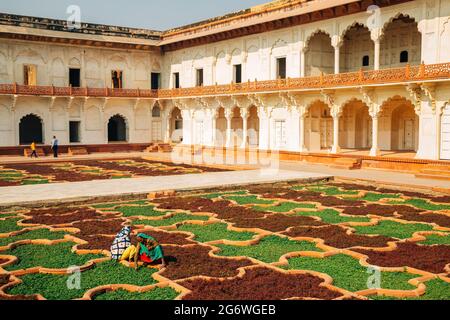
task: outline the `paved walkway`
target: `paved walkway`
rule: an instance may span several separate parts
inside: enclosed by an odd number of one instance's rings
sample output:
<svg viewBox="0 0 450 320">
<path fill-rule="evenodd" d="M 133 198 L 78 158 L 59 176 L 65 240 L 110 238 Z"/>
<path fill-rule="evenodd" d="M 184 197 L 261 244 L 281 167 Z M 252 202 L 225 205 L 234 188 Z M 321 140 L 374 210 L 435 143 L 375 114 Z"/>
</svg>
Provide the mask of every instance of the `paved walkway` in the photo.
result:
<svg viewBox="0 0 450 320">
<path fill-rule="evenodd" d="M 413 174 L 407 173 L 370 169 L 351 170 L 332 168 L 325 165 L 320 165 L 301 162 L 289 161 L 281 161 L 280 165 L 280 169 L 284 170 L 299 171 L 313 173 L 317 173 L 356 180 L 372 180 L 378 183 L 394 184 L 401 185 L 405 187 L 409 186 L 414 187 L 430 189 L 434 189 L 437 191 L 445 191 L 440 189 L 447 189 L 450 194 L 450 182 L 445 180 L 428 179 L 418 178 Z"/>
<path fill-rule="evenodd" d="M 0 190 L 0 205 L 4 206 L 20 204 L 27 204 L 41 202 L 49 202 L 63 200 L 81 200 L 91 197 L 99 197 L 108 196 L 142 194 L 159 191 L 172 190 L 189 190 L 240 185 L 270 183 L 282 181 L 295 181 L 300 180 L 328 178 L 329 176 L 325 174 L 283 170 L 277 171 L 255 170 L 248 170 L 244 171 L 218 172 L 209 173 L 171 176 L 137 178 L 113 180 L 103 180 L 83 182 L 61 183 L 38 185 L 32 185 L 9 187 L 2 187 Z"/>
</svg>

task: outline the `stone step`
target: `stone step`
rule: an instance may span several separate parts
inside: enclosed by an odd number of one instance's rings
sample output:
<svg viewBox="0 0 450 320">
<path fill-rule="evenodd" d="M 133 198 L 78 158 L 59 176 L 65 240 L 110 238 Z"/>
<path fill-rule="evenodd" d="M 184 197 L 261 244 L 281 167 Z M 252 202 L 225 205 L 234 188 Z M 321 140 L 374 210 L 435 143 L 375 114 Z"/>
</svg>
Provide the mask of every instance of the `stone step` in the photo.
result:
<svg viewBox="0 0 450 320">
<path fill-rule="evenodd" d="M 68 150 L 68 154 L 69 156 L 82 155 L 87 155 L 89 154 L 88 150 L 84 147 L 69 147 Z"/>
<path fill-rule="evenodd" d="M 442 180 L 449 180 L 450 182 L 450 165 L 428 165 L 424 168 L 418 173 L 415 176 L 419 178 L 435 179 Z"/>
<path fill-rule="evenodd" d="M 361 169 L 361 165 L 362 161 L 360 159 L 350 158 L 337 158 L 333 163 L 329 164 L 330 167 L 335 168 L 351 170 L 354 170 Z"/>
<path fill-rule="evenodd" d="M 158 152 L 158 146 L 156 145 L 152 145 L 148 147 L 145 149 L 145 152 Z"/>
<path fill-rule="evenodd" d="M 168 143 L 164 144 L 158 144 L 158 152 L 167 153 L 169 153 L 173 151 L 173 147 L 169 144 Z"/>
<path fill-rule="evenodd" d="M 149 146 L 145 151 L 148 152 L 163 152 L 161 153 L 171 152 L 173 151 L 173 147 L 168 143 L 157 143 Z"/>
</svg>

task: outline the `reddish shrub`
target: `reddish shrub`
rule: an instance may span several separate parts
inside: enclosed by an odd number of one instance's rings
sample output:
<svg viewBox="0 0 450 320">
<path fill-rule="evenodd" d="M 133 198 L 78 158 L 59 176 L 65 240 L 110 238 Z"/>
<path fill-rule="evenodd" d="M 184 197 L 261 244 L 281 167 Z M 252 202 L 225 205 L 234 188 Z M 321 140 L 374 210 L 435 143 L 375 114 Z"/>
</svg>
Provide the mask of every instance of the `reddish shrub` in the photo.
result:
<svg viewBox="0 0 450 320">
<path fill-rule="evenodd" d="M 202 246 L 201 245 L 188 247 L 170 246 L 163 247 L 165 256 L 168 263 L 166 270 L 161 275 L 172 280 L 181 279 L 200 275 L 214 277 L 232 277 L 238 274 L 237 268 L 247 266 L 253 264 L 249 259 L 238 260 L 226 258 L 210 257 L 208 254 L 211 249 L 210 247 Z"/>
<path fill-rule="evenodd" d="M 222 281 L 216 280 L 207 281 L 199 279 L 184 281 L 179 284 L 193 291 L 184 298 L 186 300 L 277 300 L 298 297 L 303 297 L 323 299 L 334 299 L 342 295 L 319 285 L 324 282 L 323 279 L 308 274 L 294 275 L 286 274 L 262 267 L 259 267 L 251 270 L 247 270 L 245 275 L 241 278 Z"/>
<path fill-rule="evenodd" d="M 368 236 L 352 234 L 347 234 L 345 229 L 339 226 L 329 225 L 322 227 L 316 228 L 304 226 L 295 227 L 284 233 L 285 234 L 292 237 L 307 237 L 323 239 L 327 245 L 340 249 L 358 246 L 365 247 L 386 247 L 388 241 L 394 241 L 394 239 L 383 236 Z"/>
<path fill-rule="evenodd" d="M 66 224 L 78 221 L 89 219 L 100 219 L 111 218 L 117 215 L 105 216 L 100 214 L 93 209 L 82 207 L 78 209 L 70 209 L 75 211 L 66 210 L 68 211 L 66 213 L 65 210 L 58 211 L 60 210 L 55 211 L 52 213 L 43 213 L 38 210 L 30 212 L 33 217 L 24 221 L 24 223 L 37 224 L 55 225 L 62 224 Z M 44 212 L 51 212 L 51 209 L 44 209 Z"/>
<path fill-rule="evenodd" d="M 319 226 L 325 224 L 310 217 L 304 216 L 292 216 L 281 214 L 274 214 L 268 216 L 264 218 L 254 219 L 247 218 L 245 217 L 235 218 L 230 221 L 237 227 L 242 228 L 258 228 L 274 232 L 278 232 L 283 231 L 290 227 L 297 226 Z"/>
<path fill-rule="evenodd" d="M 114 219 L 110 220 L 100 220 L 82 221 L 74 223 L 73 227 L 80 229 L 80 233 L 76 234 L 77 238 L 78 237 L 97 235 L 116 235 L 122 229 L 122 225 L 125 220 L 123 219 Z"/>
<path fill-rule="evenodd" d="M 444 268 L 450 261 L 450 246 L 443 245 L 429 246 L 420 245 L 406 242 L 407 243 L 397 243 L 398 248 L 392 251 L 386 251 L 382 252 L 360 249 L 354 249 L 353 251 L 359 252 L 369 257 L 368 262 L 374 265 L 384 267 L 400 267 L 407 266 L 438 274 L 445 272 Z"/>
</svg>

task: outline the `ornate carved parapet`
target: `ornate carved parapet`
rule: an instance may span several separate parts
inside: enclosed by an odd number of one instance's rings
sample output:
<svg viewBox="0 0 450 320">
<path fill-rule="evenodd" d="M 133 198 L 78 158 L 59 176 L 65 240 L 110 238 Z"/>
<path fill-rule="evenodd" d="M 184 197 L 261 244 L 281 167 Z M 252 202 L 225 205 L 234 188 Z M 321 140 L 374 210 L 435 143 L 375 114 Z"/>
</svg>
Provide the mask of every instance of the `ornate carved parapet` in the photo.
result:
<svg viewBox="0 0 450 320">
<path fill-rule="evenodd" d="M 441 63 L 441 64 L 409 66 L 399 68 L 376 70 L 362 70 L 354 72 L 295 78 L 229 84 L 225 85 L 206 86 L 189 88 L 151 90 L 135 89 L 87 88 L 78 88 L 43 86 L 26 86 L 14 84 L 0 84 L 0 94 L 6 95 L 10 94 L 32 96 L 60 97 L 125 98 L 156 99 L 161 100 L 203 97 L 217 97 L 221 100 L 236 96 L 251 95 L 254 103 L 264 96 L 271 93 L 306 91 L 319 91 L 339 88 L 372 87 L 378 85 L 420 84 L 425 96 L 433 103 L 434 95 L 432 82 L 450 80 L 450 63 Z"/>
</svg>

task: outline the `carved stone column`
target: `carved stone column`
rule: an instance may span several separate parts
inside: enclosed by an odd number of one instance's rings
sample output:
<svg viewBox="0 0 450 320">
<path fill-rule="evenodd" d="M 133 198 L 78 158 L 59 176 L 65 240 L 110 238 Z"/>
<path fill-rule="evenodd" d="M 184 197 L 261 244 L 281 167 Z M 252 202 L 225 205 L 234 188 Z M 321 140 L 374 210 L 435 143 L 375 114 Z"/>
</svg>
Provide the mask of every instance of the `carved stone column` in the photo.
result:
<svg viewBox="0 0 450 320">
<path fill-rule="evenodd" d="M 342 43 L 341 37 L 337 36 L 333 36 L 332 41 L 332 45 L 334 48 L 334 72 L 335 74 L 339 74 L 340 72 L 340 46 L 341 48 L 343 41 Z"/>
<path fill-rule="evenodd" d="M 301 54 L 300 63 L 300 77 L 305 77 L 306 71 L 306 60 L 305 62 L 306 56 L 306 48 L 304 43 L 302 41 L 300 48 L 300 56 Z"/>
<path fill-rule="evenodd" d="M 380 152 L 378 144 L 378 133 L 379 127 L 378 123 L 379 117 L 379 108 L 375 106 L 373 106 L 369 113 L 371 113 L 370 114 L 372 118 L 372 146 L 370 152 L 370 156 L 379 156 Z"/>
<path fill-rule="evenodd" d="M 217 121 L 219 114 L 218 109 L 212 109 L 211 112 L 212 131 L 212 135 L 211 146 L 215 147 L 216 146 L 217 134 Z"/>
<path fill-rule="evenodd" d="M 242 141 L 241 148 L 245 148 L 244 149 L 248 146 L 248 119 L 249 113 L 247 108 L 242 108 L 240 109 L 241 113 L 241 116 L 243 120 L 243 126 Z"/>
<path fill-rule="evenodd" d="M 374 70 L 379 70 L 380 68 L 380 53 L 381 43 L 380 45 L 382 32 L 378 27 L 377 29 L 373 29 L 371 32 L 371 38 L 374 43 Z"/>
<path fill-rule="evenodd" d="M 226 147 L 230 147 L 231 146 L 232 138 L 232 123 L 233 111 L 231 108 L 227 108 L 226 110 L 225 108 L 225 116 L 227 124 L 226 131 Z"/>
<path fill-rule="evenodd" d="M 331 153 L 335 154 L 340 153 L 341 149 L 339 145 L 339 124 L 340 120 L 341 112 L 340 108 L 336 106 L 332 109 L 331 113 L 333 120 L 333 144 L 332 148 Z"/>
<path fill-rule="evenodd" d="M 306 107 L 302 106 L 299 109 L 299 119 L 300 123 L 299 134 L 299 151 L 302 152 L 307 152 L 307 149 L 305 143 L 305 123 L 306 111 Z"/>
</svg>

